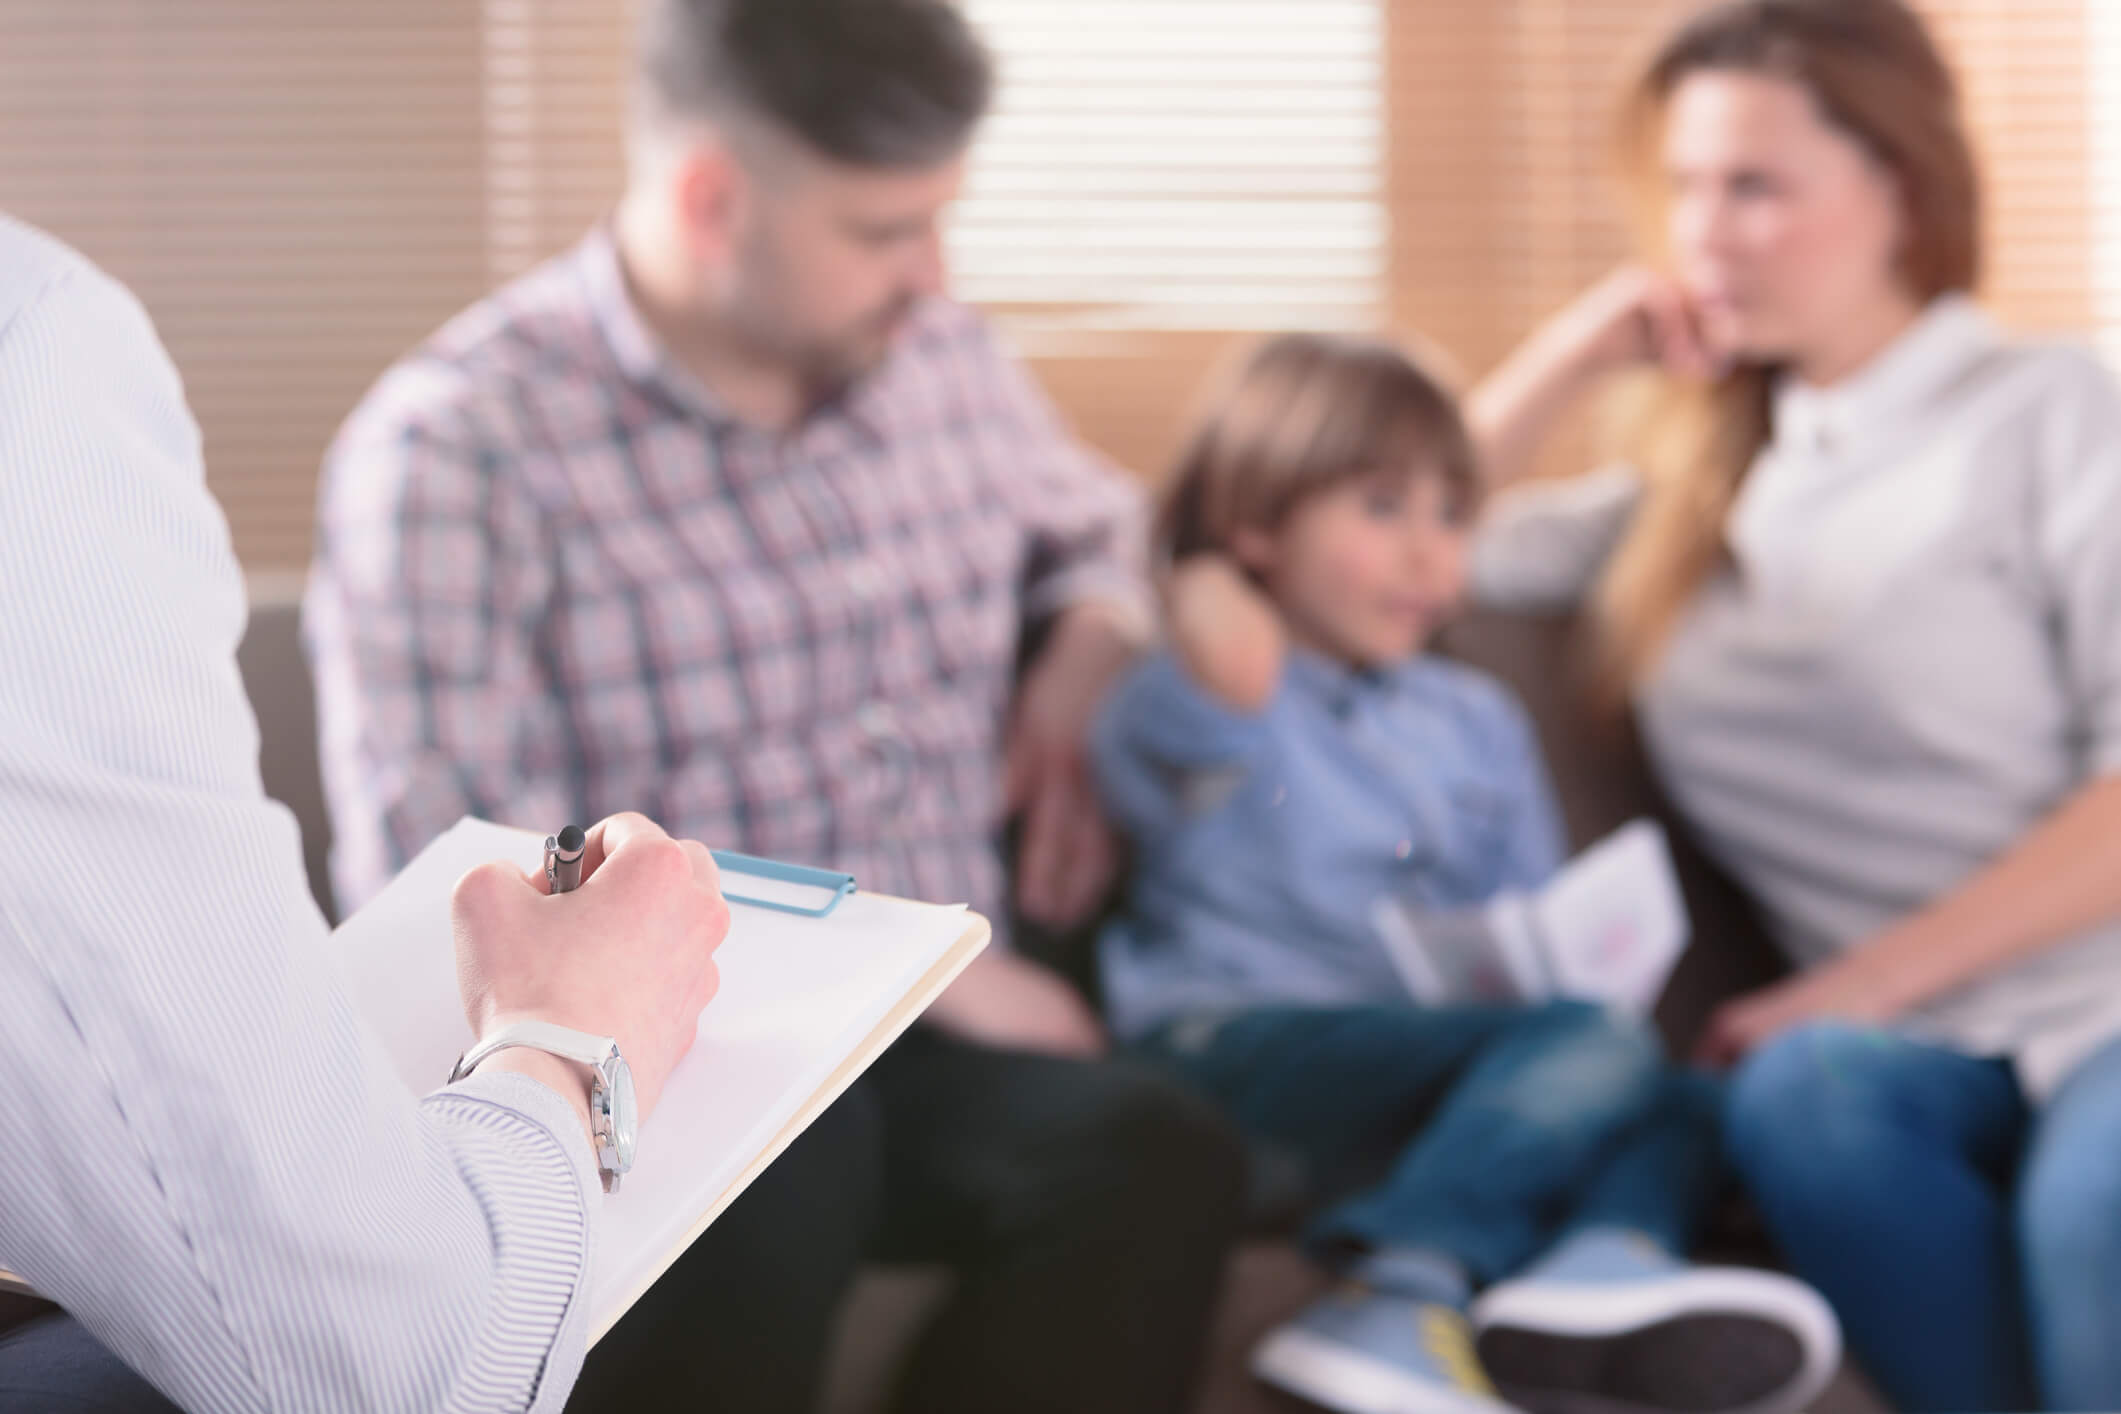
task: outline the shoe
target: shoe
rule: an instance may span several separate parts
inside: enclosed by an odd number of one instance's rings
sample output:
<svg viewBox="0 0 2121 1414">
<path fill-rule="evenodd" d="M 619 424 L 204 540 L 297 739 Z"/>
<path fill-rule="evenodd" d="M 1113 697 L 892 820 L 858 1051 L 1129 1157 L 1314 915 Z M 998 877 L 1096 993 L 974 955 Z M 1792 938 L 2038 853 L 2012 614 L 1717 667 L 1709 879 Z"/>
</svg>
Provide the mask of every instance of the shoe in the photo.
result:
<svg viewBox="0 0 2121 1414">
<path fill-rule="evenodd" d="M 1480 1369 L 1463 1312 L 1447 1302 L 1383 1289 L 1363 1281 L 1352 1281 L 1269 1334 L 1254 1352 L 1251 1369 L 1258 1378 L 1309 1401 L 1344 1414 L 1511 1414 Z"/>
<path fill-rule="evenodd" d="M 1491 1287 L 1471 1307 L 1477 1355 L 1505 1396 L 1536 1414 L 1612 1414 L 1619 1410 L 1691 1414 L 1792 1414 L 1828 1383 L 1841 1360 L 1840 1329 L 1831 1309 L 1812 1288 L 1786 1275 L 1747 1268 L 1697 1267 L 1673 1259 L 1653 1242 L 1632 1233 L 1607 1230 L 1580 1233 L 1521 1276 Z"/>
</svg>

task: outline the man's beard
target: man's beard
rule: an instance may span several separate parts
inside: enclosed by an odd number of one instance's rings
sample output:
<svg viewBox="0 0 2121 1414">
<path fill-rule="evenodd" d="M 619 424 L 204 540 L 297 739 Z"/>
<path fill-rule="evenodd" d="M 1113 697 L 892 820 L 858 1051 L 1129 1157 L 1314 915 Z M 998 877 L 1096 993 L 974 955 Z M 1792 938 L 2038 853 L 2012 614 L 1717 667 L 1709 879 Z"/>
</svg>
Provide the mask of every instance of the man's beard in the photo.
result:
<svg viewBox="0 0 2121 1414">
<path fill-rule="evenodd" d="M 908 294 L 895 297 L 888 306 L 854 324 L 844 333 L 828 340 L 818 340 L 795 350 L 793 362 L 804 382 L 820 398 L 835 396 L 885 363 L 901 331 L 919 304 L 919 296 Z"/>
</svg>

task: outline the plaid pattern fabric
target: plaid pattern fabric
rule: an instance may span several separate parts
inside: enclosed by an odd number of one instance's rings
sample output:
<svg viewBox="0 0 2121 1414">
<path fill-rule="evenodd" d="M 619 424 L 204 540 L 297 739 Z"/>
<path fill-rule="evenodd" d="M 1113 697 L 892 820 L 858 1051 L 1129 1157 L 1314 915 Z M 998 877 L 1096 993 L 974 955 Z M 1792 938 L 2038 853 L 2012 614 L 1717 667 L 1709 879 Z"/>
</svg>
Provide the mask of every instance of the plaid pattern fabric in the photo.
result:
<svg viewBox="0 0 2121 1414">
<path fill-rule="evenodd" d="M 628 302 L 612 242 L 602 232 L 473 308 L 387 373 L 342 429 L 327 458 L 304 626 L 317 678 L 323 763 L 335 828 L 334 873 L 342 907 L 358 905 L 431 838 L 465 812 L 542 830 L 628 808 L 717 845 L 850 870 L 865 887 L 972 904 L 1000 921 L 1004 893 L 998 846 L 1001 746 L 1021 624 L 1092 596 L 1143 607 L 1140 496 L 1071 441 L 1031 382 L 969 311 L 938 301 L 919 313 L 883 366 L 788 434 L 738 424 L 664 354 Z"/>
</svg>

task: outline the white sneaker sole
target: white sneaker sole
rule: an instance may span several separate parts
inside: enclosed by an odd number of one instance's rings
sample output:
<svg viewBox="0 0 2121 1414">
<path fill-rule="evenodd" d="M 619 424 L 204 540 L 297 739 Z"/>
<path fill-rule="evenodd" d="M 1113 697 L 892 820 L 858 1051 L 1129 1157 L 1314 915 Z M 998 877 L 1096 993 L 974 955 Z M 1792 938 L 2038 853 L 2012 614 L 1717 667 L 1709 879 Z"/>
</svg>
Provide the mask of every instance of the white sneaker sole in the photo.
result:
<svg viewBox="0 0 2121 1414">
<path fill-rule="evenodd" d="M 1415 1377 L 1402 1369 L 1345 1344 L 1303 1330 L 1285 1327 L 1270 1334 L 1254 1351 L 1250 1368 L 1258 1378 L 1310 1401 L 1345 1414 L 1510 1414 L 1510 1407 L 1496 1400 Z"/>
<path fill-rule="evenodd" d="M 1604 1285 L 1530 1281 L 1497 1285 L 1475 1302 L 1470 1314 L 1475 1330 L 1483 1337 L 1502 1331 L 1586 1342 L 1617 1340 L 1690 1321 L 1754 1322 L 1787 1332 L 1801 1352 L 1797 1367 L 1777 1389 L 1748 1403 L 1723 1407 L 1717 1414 L 1791 1414 L 1815 1396 L 1832 1379 L 1841 1359 L 1840 1327 L 1827 1303 L 1808 1286 L 1781 1274 L 1742 1268 L 1688 1268 L 1661 1279 Z M 1491 1365 L 1491 1372 L 1506 1389 L 1521 1384 Z"/>
</svg>

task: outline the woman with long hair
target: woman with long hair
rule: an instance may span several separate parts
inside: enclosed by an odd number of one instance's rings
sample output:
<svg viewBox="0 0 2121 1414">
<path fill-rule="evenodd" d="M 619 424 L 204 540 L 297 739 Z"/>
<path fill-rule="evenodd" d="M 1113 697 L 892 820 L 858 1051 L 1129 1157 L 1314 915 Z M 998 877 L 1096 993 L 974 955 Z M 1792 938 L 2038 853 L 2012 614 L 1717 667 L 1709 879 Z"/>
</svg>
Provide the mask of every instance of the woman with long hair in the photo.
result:
<svg viewBox="0 0 2121 1414">
<path fill-rule="evenodd" d="M 1601 282 L 1537 332 L 1473 396 L 1470 414 L 1492 478 L 1511 480 L 1570 403 L 1623 370 L 1646 386 L 1625 463 L 1574 481 L 1524 484 L 1497 501 L 1473 554 L 1474 591 L 1492 602 L 1583 602 L 1593 607 L 1613 679 L 1631 698 L 1659 778 L 1709 850 L 1751 893 L 1798 970 L 1792 979 L 1727 1004 L 1708 1025 L 1703 1057 L 1733 1066 L 1726 1145 L 1790 1262 L 1835 1304 L 1853 1351 L 1904 1409 L 2121 1408 L 2121 689 L 2121 390 L 2089 354 L 2007 338 L 1969 298 L 1980 267 L 1978 186 L 1952 75 L 1917 16 L 1899 0 L 1731 0 L 1706 11 L 1665 43 L 1632 91 L 1626 130 L 1651 235 L 1651 259 Z"/>
</svg>

